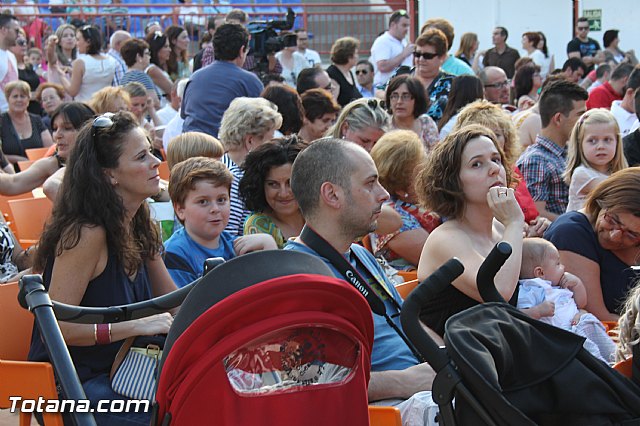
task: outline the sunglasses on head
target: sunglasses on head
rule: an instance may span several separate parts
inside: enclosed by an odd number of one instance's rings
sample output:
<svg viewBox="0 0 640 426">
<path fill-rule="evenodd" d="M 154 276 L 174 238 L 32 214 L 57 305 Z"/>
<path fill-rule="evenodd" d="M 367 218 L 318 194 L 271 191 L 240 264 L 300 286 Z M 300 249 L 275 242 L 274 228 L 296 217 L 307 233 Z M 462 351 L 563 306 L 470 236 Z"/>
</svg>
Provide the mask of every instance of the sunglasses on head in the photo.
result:
<svg viewBox="0 0 640 426">
<path fill-rule="evenodd" d="M 368 98 L 366 104 L 369 108 L 374 109 L 378 108 L 379 107 L 383 109 L 386 109 L 386 105 L 385 101 L 377 99 L 378 98 Z"/>
<path fill-rule="evenodd" d="M 91 135 L 94 140 L 99 129 L 104 129 L 112 127 L 114 123 L 113 122 L 114 113 L 107 112 L 95 118 L 92 124 L 92 131 Z"/>
<path fill-rule="evenodd" d="M 414 51 L 414 57 L 417 59 L 423 58 L 427 60 L 430 60 L 440 55 L 436 54 L 438 53 L 419 52 Z"/>
</svg>

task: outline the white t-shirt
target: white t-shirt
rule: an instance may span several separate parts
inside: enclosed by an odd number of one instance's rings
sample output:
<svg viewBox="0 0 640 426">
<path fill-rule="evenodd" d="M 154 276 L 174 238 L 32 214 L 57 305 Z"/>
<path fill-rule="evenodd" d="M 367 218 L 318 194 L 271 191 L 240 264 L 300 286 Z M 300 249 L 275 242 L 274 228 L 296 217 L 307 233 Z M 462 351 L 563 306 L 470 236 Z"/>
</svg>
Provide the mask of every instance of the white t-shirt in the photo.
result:
<svg viewBox="0 0 640 426">
<path fill-rule="evenodd" d="M 297 52 L 292 52 L 293 68 L 287 68 L 284 63 L 282 59 L 282 51 L 276 53 L 276 57 L 281 64 L 282 68 L 281 76 L 285 79 L 285 83 L 290 86 L 294 88 L 296 87 L 298 74 L 304 69 L 309 67 L 306 59 L 301 53 Z"/>
<path fill-rule="evenodd" d="M 162 124 L 165 125 L 169 123 L 178 112 L 168 103 L 167 105 L 160 109 L 156 111 L 156 113 Z"/>
<path fill-rule="evenodd" d="M 574 170 L 569 187 L 569 199 L 566 212 L 579 210 L 583 208 L 586 199 L 589 193 L 584 191 L 585 187 L 591 183 L 592 188 L 600 182 L 609 177 L 608 175 L 600 172 L 584 165 L 580 165 Z"/>
<path fill-rule="evenodd" d="M 388 81 L 393 73 L 393 71 L 385 73 L 378 71 L 377 62 L 384 60 L 388 60 L 400 54 L 407 44 L 407 40 L 398 40 L 387 31 L 377 38 L 374 42 L 371 48 L 371 55 L 369 60 L 374 66 L 375 73 L 374 78 L 374 85 L 384 84 Z M 412 66 L 413 62 L 413 55 L 408 55 L 400 65 Z"/>
<path fill-rule="evenodd" d="M 14 81 L 18 80 L 18 70 L 17 61 L 14 54 L 7 50 L 0 49 L 0 112 L 6 112 L 8 109 L 8 104 L 4 94 L 4 88 L 9 81 Z M 8 76 L 7 74 L 11 68 L 9 67 L 10 62 L 14 75 L 15 76 Z"/>
<path fill-rule="evenodd" d="M 626 136 L 631 132 L 636 130 L 639 126 L 639 121 L 635 113 L 629 112 L 620 106 L 622 101 L 616 100 L 612 102 L 610 111 L 614 116 L 619 126 L 622 137 Z"/>
<path fill-rule="evenodd" d="M 321 64 L 321 58 L 318 52 L 314 50 L 310 49 L 306 49 L 303 55 L 305 55 L 304 56 L 308 63 L 308 67 L 312 67 L 316 65 Z"/>
</svg>

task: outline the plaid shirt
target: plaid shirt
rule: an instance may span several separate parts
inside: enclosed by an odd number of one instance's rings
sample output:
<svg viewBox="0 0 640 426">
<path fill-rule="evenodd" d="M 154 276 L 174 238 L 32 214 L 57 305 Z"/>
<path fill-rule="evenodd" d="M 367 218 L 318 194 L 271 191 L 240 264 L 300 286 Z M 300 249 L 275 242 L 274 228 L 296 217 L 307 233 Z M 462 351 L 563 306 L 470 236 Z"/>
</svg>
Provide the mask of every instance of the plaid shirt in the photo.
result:
<svg viewBox="0 0 640 426">
<path fill-rule="evenodd" d="M 559 146 L 549 139 L 538 135 L 534 144 L 529 147 L 518 159 L 517 164 L 525 180 L 528 189 L 534 201 L 546 201 L 546 211 L 557 214 L 565 213 L 568 202 L 568 195 L 569 189 L 562 176 L 565 169 L 567 152 L 565 148 Z"/>
</svg>

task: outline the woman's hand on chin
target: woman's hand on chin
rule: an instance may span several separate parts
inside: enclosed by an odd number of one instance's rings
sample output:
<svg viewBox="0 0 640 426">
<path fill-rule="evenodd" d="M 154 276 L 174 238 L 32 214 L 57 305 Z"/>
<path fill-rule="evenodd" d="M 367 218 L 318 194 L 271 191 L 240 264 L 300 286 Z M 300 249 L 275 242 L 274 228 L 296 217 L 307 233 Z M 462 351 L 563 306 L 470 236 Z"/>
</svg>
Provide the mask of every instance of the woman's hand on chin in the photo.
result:
<svg viewBox="0 0 640 426">
<path fill-rule="evenodd" d="M 512 188 L 500 187 L 492 187 L 487 194 L 487 201 L 496 219 L 506 227 L 512 224 L 524 225 L 524 215 L 516 200 L 514 191 Z"/>
</svg>

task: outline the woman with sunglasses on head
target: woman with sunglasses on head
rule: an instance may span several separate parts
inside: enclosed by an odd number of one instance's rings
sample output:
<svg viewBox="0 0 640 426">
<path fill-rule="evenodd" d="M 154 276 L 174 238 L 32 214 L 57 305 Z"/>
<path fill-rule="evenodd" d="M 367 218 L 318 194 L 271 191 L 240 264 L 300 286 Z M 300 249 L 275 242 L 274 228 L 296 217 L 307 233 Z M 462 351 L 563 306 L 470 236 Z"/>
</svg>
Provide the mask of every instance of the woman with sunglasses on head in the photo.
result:
<svg viewBox="0 0 640 426">
<path fill-rule="evenodd" d="M 369 153 L 377 141 L 390 127 L 390 118 L 384 107 L 384 102 L 374 98 L 363 98 L 351 102 L 344 107 L 335 123 L 327 132 L 325 136 L 344 139 L 354 142 L 361 146 Z"/>
<path fill-rule="evenodd" d="M 64 74 L 64 70 L 56 64 L 49 72 L 57 72 L 61 83 L 67 93 L 77 101 L 88 101 L 94 93 L 105 87 L 110 86 L 114 77 L 117 64 L 111 56 L 102 54 L 101 55 L 102 37 L 98 28 L 90 25 L 85 25 L 76 31 L 78 49 L 80 54 L 72 64 L 71 77 L 70 81 Z"/>
<path fill-rule="evenodd" d="M 582 279 L 587 291 L 587 304 L 585 308 L 602 321 L 617 321 L 620 314 L 625 296 L 637 278 L 634 266 L 640 265 L 640 167 L 632 167 L 617 172 L 597 186 L 588 197 L 584 209 L 565 213 L 555 220 L 544 234 L 545 238 L 553 243 L 559 250 L 561 262 L 565 265 L 565 269 Z"/>
<path fill-rule="evenodd" d="M 414 71 L 414 76 L 420 80 L 426 89 L 430 104 L 427 114 L 436 122 L 440 120 L 446 105 L 454 76 L 442 70 L 441 67 L 447 57 L 448 46 L 445 34 L 441 31 L 434 28 L 430 28 L 423 32 L 415 42 L 414 61 L 415 66 Z"/>
<path fill-rule="evenodd" d="M 439 133 L 436 123 L 426 113 L 428 106 L 428 101 L 424 87 L 419 79 L 406 75 L 400 75 L 392 79 L 387 86 L 386 95 L 386 102 L 389 113 L 392 115 L 392 128 L 397 129 L 411 130 L 416 133 L 420 138 L 426 151 L 429 152 L 439 140 Z"/>
<path fill-rule="evenodd" d="M 114 115 L 102 115 L 83 126 L 78 135 L 76 145 L 69 160 L 68 178 L 64 180 L 51 217 L 39 241 L 33 269 L 43 271 L 43 281 L 52 298 L 63 303 L 84 306 L 113 306 L 141 301 L 176 290 L 161 258 L 162 244 L 158 231 L 151 221 L 146 199 L 159 192 L 158 159 L 150 153 L 150 145 L 144 132 L 130 113 L 120 112 Z M 164 334 L 168 332 L 173 319 L 169 312 L 145 318 L 110 324 L 81 324 L 59 323 L 87 397 L 94 408 L 99 400 L 124 400 L 128 398 L 114 392 L 110 384 L 109 372 L 124 339 L 134 336 Z M 102 413 L 95 411 L 97 424 L 141 425 L 150 423 L 150 413 Z M 34 326 L 29 360 L 44 361 L 48 359 L 38 328 Z"/>
<path fill-rule="evenodd" d="M 173 84 L 168 72 L 168 62 L 171 55 L 171 48 L 167 37 L 160 32 L 149 33 L 145 41 L 149 44 L 150 55 L 150 65 L 144 70 L 151 78 L 156 88 L 156 91 L 161 94 L 161 105 L 166 103 L 167 96 L 170 95 Z"/>
</svg>

